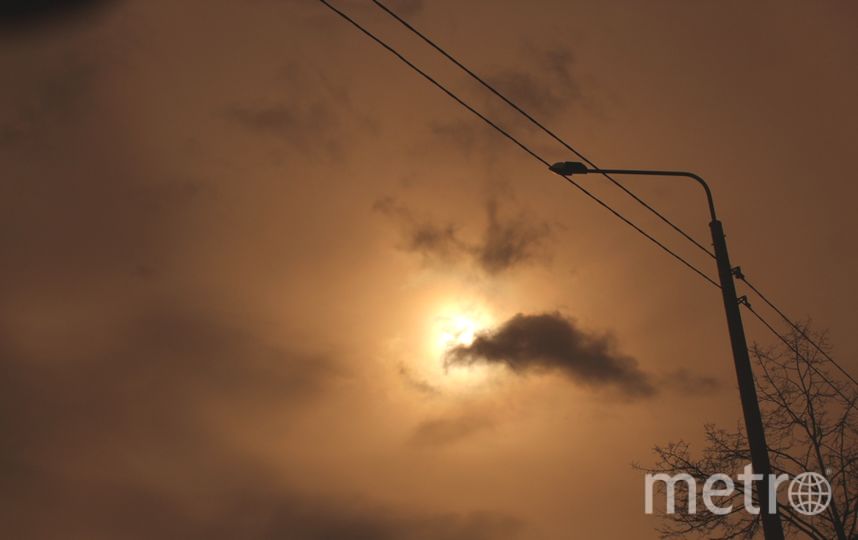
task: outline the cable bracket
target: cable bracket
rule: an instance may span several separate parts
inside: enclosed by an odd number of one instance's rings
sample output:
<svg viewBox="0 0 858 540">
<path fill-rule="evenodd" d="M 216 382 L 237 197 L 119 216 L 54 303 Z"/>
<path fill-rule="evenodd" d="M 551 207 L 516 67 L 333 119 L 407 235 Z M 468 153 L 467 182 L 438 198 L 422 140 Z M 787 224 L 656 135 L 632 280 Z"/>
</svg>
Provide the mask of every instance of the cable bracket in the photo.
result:
<svg viewBox="0 0 858 540">
<path fill-rule="evenodd" d="M 737 299 L 737 303 L 740 305 L 744 305 L 748 308 L 751 309 L 751 304 L 746 295 L 743 295 Z"/>
</svg>

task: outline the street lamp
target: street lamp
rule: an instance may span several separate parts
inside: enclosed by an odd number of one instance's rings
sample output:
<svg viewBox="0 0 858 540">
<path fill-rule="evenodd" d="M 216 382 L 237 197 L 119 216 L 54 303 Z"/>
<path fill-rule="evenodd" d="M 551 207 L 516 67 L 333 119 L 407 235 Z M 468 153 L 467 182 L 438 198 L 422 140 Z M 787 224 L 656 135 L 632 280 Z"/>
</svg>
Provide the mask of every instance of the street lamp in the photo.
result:
<svg viewBox="0 0 858 540">
<path fill-rule="evenodd" d="M 722 224 L 717 218 L 710 188 L 700 176 L 689 172 L 675 171 L 609 169 L 593 169 L 580 162 L 560 162 L 549 166 L 550 170 L 562 176 L 591 173 L 606 174 L 685 177 L 697 181 L 705 190 L 711 219 L 710 227 L 721 288 L 745 423 L 750 447 L 754 475 L 762 475 L 762 484 L 756 482 L 764 533 L 766 540 L 784 540 L 784 535 L 775 500 L 771 512 L 769 512 L 770 499 L 777 499 L 773 480 L 763 426 L 749 356 L 733 275 L 739 273 L 738 268 L 733 268 L 730 263 Z"/>
</svg>

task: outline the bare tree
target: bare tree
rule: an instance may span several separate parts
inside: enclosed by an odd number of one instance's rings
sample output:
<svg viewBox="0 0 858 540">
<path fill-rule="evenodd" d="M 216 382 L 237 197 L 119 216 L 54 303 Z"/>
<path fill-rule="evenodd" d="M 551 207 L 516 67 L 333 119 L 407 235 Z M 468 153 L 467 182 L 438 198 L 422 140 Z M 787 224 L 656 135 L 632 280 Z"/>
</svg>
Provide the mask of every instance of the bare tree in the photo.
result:
<svg viewBox="0 0 858 540">
<path fill-rule="evenodd" d="M 754 345 L 751 351 L 755 367 L 755 374 L 773 473 L 793 476 L 806 471 L 818 472 L 827 477 L 832 487 L 832 499 L 827 511 L 812 517 L 798 512 L 789 504 L 786 493 L 779 493 L 778 506 L 787 536 L 794 538 L 858 540 L 858 416 L 855 389 L 839 382 L 828 373 L 824 356 L 804 336 L 810 336 L 822 349 L 829 352 L 825 334 L 811 334 L 807 324 L 785 336 L 789 345 L 767 348 Z M 649 473 L 689 474 L 700 487 L 712 474 L 723 473 L 735 478 L 752 459 L 742 425 L 732 430 L 723 430 L 710 424 L 705 426 L 706 445 L 700 456 L 695 457 L 686 441 L 673 442 L 653 448 L 658 460 L 653 467 L 635 466 Z M 733 508 L 728 514 L 720 515 L 699 507 L 695 513 L 688 513 L 688 484 L 678 483 L 676 513 L 662 513 L 663 520 L 659 530 L 663 539 L 696 536 L 718 539 L 752 539 L 761 529 L 760 517 L 745 511 L 743 484 L 736 482 L 734 494 L 716 499 L 719 506 Z M 667 486 L 659 484 L 657 488 L 663 494 Z M 754 490 L 752 497 L 755 505 L 759 504 Z"/>
</svg>

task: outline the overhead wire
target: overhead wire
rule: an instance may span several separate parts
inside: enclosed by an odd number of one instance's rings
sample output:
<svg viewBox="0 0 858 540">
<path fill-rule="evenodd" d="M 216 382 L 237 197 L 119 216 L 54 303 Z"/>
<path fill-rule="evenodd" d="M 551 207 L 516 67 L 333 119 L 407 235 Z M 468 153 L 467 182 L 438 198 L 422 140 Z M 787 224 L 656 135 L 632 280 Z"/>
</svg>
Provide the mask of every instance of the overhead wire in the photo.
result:
<svg viewBox="0 0 858 540">
<path fill-rule="evenodd" d="M 408 66 L 467 110 L 479 118 L 488 125 L 546 167 L 550 166 L 549 162 L 496 123 L 480 112 L 408 59 L 398 51 L 345 13 L 326 0 L 318 0 L 324 5 Z M 720 285 L 704 272 L 637 225 L 573 179 L 565 175 L 558 174 L 577 189 L 670 255 L 675 259 L 714 286 L 720 289 Z"/>
<path fill-rule="evenodd" d="M 834 383 L 825 373 L 820 370 L 808 359 L 799 351 L 797 347 L 793 344 L 783 335 L 778 331 L 748 303 L 742 303 L 743 306 L 776 337 L 782 342 L 801 360 L 811 369 L 816 373 L 838 394 L 848 403 L 852 403 L 858 396 L 850 398 L 845 395 L 839 386 Z"/>
<path fill-rule="evenodd" d="M 740 273 L 738 277 L 743 282 L 761 299 L 783 319 L 788 324 L 809 343 L 858 388 L 858 381 L 844 368 L 836 361 L 817 342 L 807 335 L 806 331 L 789 317 L 771 301 L 756 287 L 747 280 L 744 275 Z"/>
<path fill-rule="evenodd" d="M 378 0 L 372 0 L 374 4 L 393 18 L 461 69 L 488 90 L 553 139 L 594 169 L 600 169 L 591 160 L 564 140 L 553 131 L 540 122 L 500 91 L 461 62 L 430 38 L 421 32 L 391 9 Z M 692 243 L 698 248 L 714 258 L 714 253 L 660 212 L 608 173 L 600 172 L 603 176 Z"/>
<path fill-rule="evenodd" d="M 437 43 L 379 0 L 371 0 L 375 5 L 447 59 L 525 118 L 535 126 L 575 155 L 593 169 L 600 169 L 596 164 L 525 110 Z M 850 374 L 825 351 L 790 318 L 743 276 L 740 273 L 737 277 L 742 281 L 789 325 L 798 332 L 845 376 L 858 387 L 858 381 Z M 603 176 L 697 247 L 715 259 L 714 253 L 699 242 L 684 230 L 608 173 L 600 172 Z"/>
<path fill-rule="evenodd" d="M 393 55 L 460 105 L 546 167 L 550 165 L 548 161 L 495 122 L 469 104 L 412 62 L 397 50 L 326 0 L 318 0 L 324 5 Z M 433 41 L 378 0 L 372 0 L 377 6 L 399 22 L 540 129 L 595 169 L 599 168 L 584 155 L 562 139 L 552 131 Z M 679 262 L 719 289 L 720 285 L 704 272 L 637 225 L 573 179 L 566 175 L 558 174 L 581 192 L 670 255 Z M 743 276 L 739 274 L 739 278 L 771 308 L 777 312 L 789 325 L 797 331 L 847 377 L 858 387 L 858 381 L 854 378 L 795 323 Z M 661 213 L 608 174 L 601 173 L 610 181 L 704 252 L 714 258 L 714 254 Z M 772 325 L 747 304 L 743 304 L 777 337 L 798 355 L 798 351 Z M 805 359 L 809 366 L 842 396 L 840 389 L 814 366 Z"/>
</svg>

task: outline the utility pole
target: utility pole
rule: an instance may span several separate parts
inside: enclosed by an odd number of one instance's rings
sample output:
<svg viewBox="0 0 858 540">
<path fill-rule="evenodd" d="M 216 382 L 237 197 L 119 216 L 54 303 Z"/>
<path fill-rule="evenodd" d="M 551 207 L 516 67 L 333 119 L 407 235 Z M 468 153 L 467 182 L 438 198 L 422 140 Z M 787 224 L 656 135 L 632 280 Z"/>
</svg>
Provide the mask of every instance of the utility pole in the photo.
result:
<svg viewBox="0 0 858 540">
<path fill-rule="evenodd" d="M 754 473 L 764 475 L 762 482 L 755 482 L 756 486 L 764 532 L 766 540 L 784 540 L 784 534 L 778 513 L 776 500 L 772 501 L 775 512 L 769 513 L 770 499 L 777 496 L 773 488 L 772 477 L 767 445 L 743 325 L 734 283 L 734 271 L 730 263 L 723 226 L 719 220 L 713 218 L 710 225 L 731 345 L 744 417 L 751 453 L 752 466 Z"/>
<path fill-rule="evenodd" d="M 681 171 L 631 170 L 623 169 L 592 169 L 580 162 L 560 162 L 549 166 L 550 170 L 562 176 L 592 173 L 607 174 L 683 177 L 693 179 L 705 189 L 711 219 L 710 227 L 729 334 L 743 413 L 751 454 L 753 473 L 763 478 L 753 482 L 760 504 L 760 512 L 765 540 L 784 540 L 784 534 L 776 502 L 776 493 L 773 486 L 768 450 L 742 321 L 734 281 L 734 271 L 729 259 L 723 226 L 717 218 L 713 198 L 709 186 L 701 177 L 693 173 Z M 770 499 L 774 499 L 773 512 L 769 512 Z"/>
</svg>

